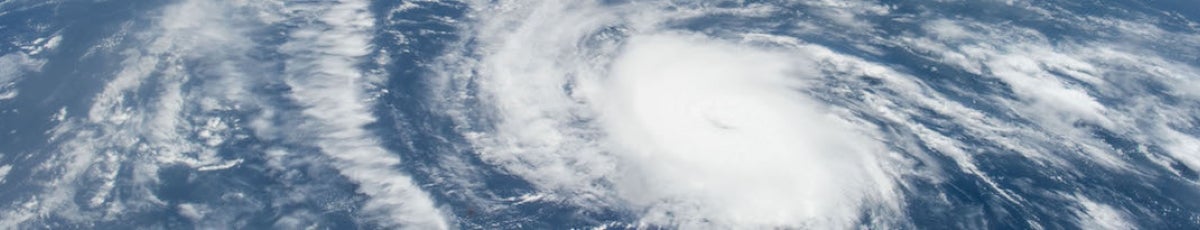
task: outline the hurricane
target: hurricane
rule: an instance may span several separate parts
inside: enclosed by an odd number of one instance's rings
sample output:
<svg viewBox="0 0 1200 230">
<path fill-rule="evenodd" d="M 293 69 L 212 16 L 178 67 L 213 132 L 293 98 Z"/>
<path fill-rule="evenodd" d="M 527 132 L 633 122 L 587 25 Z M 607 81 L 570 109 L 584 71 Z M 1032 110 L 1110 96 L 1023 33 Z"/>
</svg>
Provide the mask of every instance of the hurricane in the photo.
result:
<svg viewBox="0 0 1200 230">
<path fill-rule="evenodd" d="M 319 1 L 267 0 L 0 0 L 0 155 L 0 229 L 1192 229 L 1200 223 L 1200 103 L 1200 3 L 1189 1 L 1114 1 L 694 0 L 341 0 Z"/>
</svg>

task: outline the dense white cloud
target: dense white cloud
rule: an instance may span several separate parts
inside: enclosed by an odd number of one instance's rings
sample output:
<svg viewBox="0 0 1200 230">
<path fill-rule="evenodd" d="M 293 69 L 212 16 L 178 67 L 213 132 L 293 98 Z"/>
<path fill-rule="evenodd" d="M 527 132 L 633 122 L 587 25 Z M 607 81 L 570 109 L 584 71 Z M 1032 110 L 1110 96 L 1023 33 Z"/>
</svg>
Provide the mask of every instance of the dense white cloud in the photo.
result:
<svg viewBox="0 0 1200 230">
<path fill-rule="evenodd" d="M 472 0 L 466 17 L 431 16 L 427 20 L 460 26 L 462 39 L 435 63 L 418 63 L 429 71 L 433 102 L 409 105 L 444 111 L 467 141 L 458 146 L 411 147 L 438 160 L 413 164 L 422 172 L 435 171 L 428 185 L 451 204 L 468 204 L 467 214 L 527 215 L 525 208 L 579 208 L 577 213 L 553 214 L 605 226 L 705 228 L 902 228 L 911 224 L 908 202 L 967 209 L 977 206 L 1015 212 L 995 215 L 1062 218 L 1083 228 L 1134 229 L 1155 205 L 1091 199 L 1129 195 L 1095 183 L 1119 183 L 1111 178 L 1145 177 L 1147 188 L 1124 184 L 1133 194 L 1153 190 L 1157 183 L 1196 183 L 1200 146 L 1200 70 L 1193 61 L 1200 53 L 1200 34 L 1159 27 L 1167 22 L 1129 12 L 1113 18 L 1077 14 L 1061 7 L 1029 1 L 936 1 L 895 6 L 871 0 L 786 2 Z M 36 166 L 0 165 L 0 185 L 27 184 L 39 192 L 22 195 L 0 209 L 0 226 L 18 226 L 50 219 L 79 223 L 114 220 L 140 210 L 169 210 L 202 228 L 236 227 L 243 214 L 275 208 L 275 228 L 319 227 L 330 212 L 349 212 L 354 221 L 387 228 L 444 229 L 490 221 L 452 216 L 463 207 L 441 207 L 399 166 L 403 161 L 371 127 L 389 74 L 385 67 L 392 61 L 382 46 L 399 46 L 402 53 L 431 30 L 391 31 L 389 26 L 408 27 L 425 2 L 408 0 L 378 19 L 370 1 L 220 1 L 182 0 L 144 18 L 125 22 L 111 37 L 99 40 L 81 58 L 113 58 L 116 63 L 88 107 L 63 107 L 53 118 L 47 160 Z M 157 198 L 161 170 L 183 169 L 191 178 L 250 168 L 270 174 L 264 197 L 230 191 L 217 202 Z M 20 50 L 0 57 L 0 100 L 17 98 L 16 83 L 46 63 L 39 55 L 52 54 L 64 37 L 58 34 L 14 44 Z M 1076 204 L 1061 213 L 1042 213 L 1044 199 Z M 996 7 L 984 15 L 959 15 L 936 7 L 965 8 Z M 240 141 L 255 141 L 249 153 L 226 151 Z M 493 177 L 517 176 L 521 182 L 493 187 Z M 374 44 L 378 32 L 393 35 L 398 44 Z M 1027 227 L 1062 226 L 1047 219 L 1030 219 Z M 266 167 L 258 167 L 240 154 L 261 154 Z M 27 172 L 42 181 L 5 177 Z M 1048 24 L 1054 29 L 1032 28 L 1022 20 Z M 1054 34 L 1057 30 L 1085 33 L 1081 36 Z M 354 184 L 354 194 L 344 194 L 346 184 Z M 512 223 L 544 221 L 529 217 Z"/>
<path fill-rule="evenodd" d="M 630 210 L 641 216 L 639 224 L 699 228 L 747 226 L 770 227 L 774 226 L 844 228 L 856 225 L 863 213 L 893 213 L 900 206 L 892 175 L 880 158 L 888 153 L 879 142 L 858 132 L 862 131 L 803 94 L 806 83 L 820 77 L 817 60 L 800 50 L 773 51 L 752 43 L 661 29 L 657 23 L 697 15 L 684 9 L 680 12 L 658 11 L 654 4 L 608 5 L 549 1 L 478 3 L 481 24 L 472 26 L 483 48 L 450 55 L 442 84 L 445 95 L 460 95 L 468 84 L 478 84 L 481 93 L 464 98 L 477 97 L 485 107 L 476 109 L 467 104 L 451 105 L 463 125 L 478 124 L 476 119 L 495 123 L 481 123 L 478 131 L 464 130 L 484 160 L 520 176 L 553 195 L 538 195 L 583 206 Z"/>
<path fill-rule="evenodd" d="M 740 7 L 710 7 L 704 4 L 629 2 L 610 3 L 535 1 L 475 1 L 472 24 L 464 25 L 472 43 L 448 55 L 437 69 L 443 77 L 435 80 L 460 128 L 483 160 L 534 183 L 541 199 L 564 200 L 592 208 L 595 204 L 629 208 L 641 215 L 643 225 L 847 226 L 865 209 L 905 205 L 889 186 L 912 186 L 901 177 L 938 183 L 947 174 L 966 174 L 1009 206 L 1035 206 L 1029 194 L 978 161 L 982 157 L 1024 157 L 1033 166 L 1069 171 L 1098 165 L 1119 174 L 1152 175 L 1154 170 L 1133 168 L 1127 148 L 1113 145 L 1097 133 L 1104 132 L 1163 147 L 1167 153 L 1141 152 L 1159 160 L 1168 171 L 1175 160 L 1194 168 L 1195 137 L 1179 130 L 1193 127 L 1190 107 L 1162 106 L 1161 99 L 1134 85 L 1136 81 L 1163 82 L 1173 95 L 1188 96 L 1196 87 L 1193 67 L 1137 50 L 1137 44 L 1155 36 L 1194 42 L 1192 36 L 1159 30 L 1151 22 L 1066 16 L 1072 13 L 1027 2 L 1007 2 L 1008 9 L 1036 18 L 1117 32 L 1103 36 L 1137 38 L 1128 43 L 1056 40 L 1035 29 L 1002 23 L 976 21 L 967 17 L 944 18 L 936 13 L 893 15 L 897 7 L 870 1 L 781 4 L 745 4 Z M 897 66 L 804 41 L 796 37 L 748 28 L 706 28 L 684 33 L 671 28 L 690 19 L 758 18 L 797 9 L 831 23 L 796 22 L 792 32 L 806 36 L 854 36 L 852 48 L 869 55 L 885 56 L 891 47 L 927 58 L 936 66 Z M 917 25 L 915 30 L 885 36 L 875 19 L 885 16 L 898 23 Z M 980 85 L 930 86 L 942 71 L 950 71 Z M 822 174 L 844 176 L 846 183 L 793 190 L 782 180 L 805 184 L 827 184 Z M 1097 204 L 1083 208 L 1100 219 L 1112 219 Z M 738 198 L 746 193 L 777 202 L 763 203 Z M 780 213 L 791 218 L 775 218 L 755 211 Z M 791 198 L 758 191 L 785 191 Z M 948 157 L 953 165 L 941 165 L 940 157 Z M 814 135 L 815 130 L 845 135 Z M 872 121 L 888 124 L 886 131 Z"/>
<path fill-rule="evenodd" d="M 678 225 L 685 228 L 802 226 L 817 228 L 847 228 L 856 224 L 862 207 L 894 200 L 891 182 L 876 158 L 885 151 L 879 143 L 849 131 L 844 120 L 839 120 L 799 92 L 805 78 L 819 77 L 810 58 L 733 43 L 710 40 L 699 35 L 653 34 L 630 37 L 600 93 L 593 96 L 606 134 L 618 147 L 612 150 L 620 155 L 627 171 L 617 176 L 620 196 L 636 206 L 647 209 L 643 221 L 657 225 Z"/>
</svg>

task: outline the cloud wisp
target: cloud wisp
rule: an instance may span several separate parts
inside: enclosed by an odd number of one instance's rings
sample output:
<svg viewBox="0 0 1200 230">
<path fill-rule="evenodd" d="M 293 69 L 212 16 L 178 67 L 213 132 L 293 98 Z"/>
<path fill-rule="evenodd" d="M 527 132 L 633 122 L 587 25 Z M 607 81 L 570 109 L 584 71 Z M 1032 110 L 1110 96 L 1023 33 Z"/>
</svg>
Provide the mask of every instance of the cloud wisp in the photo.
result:
<svg viewBox="0 0 1200 230">
<path fill-rule="evenodd" d="M 263 212 L 264 202 L 277 207 L 315 202 L 318 195 L 305 192 L 344 185 L 323 179 L 293 180 L 284 175 L 254 190 L 273 194 L 268 201 L 257 200 L 234 187 L 225 194 L 209 194 L 223 199 L 195 201 L 163 189 L 166 185 L 191 183 L 162 176 L 182 170 L 192 177 L 208 176 L 239 168 L 248 159 L 268 159 L 269 166 L 258 172 L 294 176 L 309 167 L 334 169 L 332 173 L 314 176 L 347 179 L 363 199 L 362 207 L 341 208 L 323 203 L 320 207 L 344 212 L 359 208 L 362 223 L 390 228 L 447 229 L 450 223 L 424 191 L 399 169 L 400 157 L 382 146 L 377 135 L 364 127 L 376 121 L 365 88 L 385 79 L 369 77 L 362 64 L 374 59 L 375 48 L 371 43 L 375 29 L 368 1 L 339 1 L 333 2 L 243 1 L 219 2 L 189 0 L 163 6 L 158 17 L 134 18 L 125 24 L 145 23 L 145 30 L 126 25 L 86 56 L 120 56 L 116 69 L 82 115 L 56 118 L 59 123 L 50 133 L 56 150 L 32 174 L 53 179 L 35 184 L 45 190 L 40 194 L 25 197 L 0 216 L 0 225 L 14 226 L 57 217 L 68 223 L 94 222 L 144 210 L 170 210 L 199 226 L 237 227 L 240 213 Z M 315 210 L 289 210 L 273 224 L 277 227 L 294 228 L 318 226 L 324 222 Z M 241 149 L 231 153 L 231 143 L 252 138 L 265 141 L 263 151 Z M 255 36 L 282 35 L 278 42 Z M 221 205 L 225 200 L 239 200 L 239 205 Z M 288 90 L 262 90 L 271 84 Z"/>
</svg>

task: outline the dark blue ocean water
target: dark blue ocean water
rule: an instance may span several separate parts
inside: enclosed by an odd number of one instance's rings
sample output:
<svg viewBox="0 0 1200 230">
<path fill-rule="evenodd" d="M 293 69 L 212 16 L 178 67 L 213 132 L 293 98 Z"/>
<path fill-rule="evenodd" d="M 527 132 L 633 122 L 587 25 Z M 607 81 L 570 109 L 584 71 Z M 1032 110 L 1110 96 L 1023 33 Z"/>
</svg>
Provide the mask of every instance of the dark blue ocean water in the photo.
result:
<svg viewBox="0 0 1200 230">
<path fill-rule="evenodd" d="M 641 221 L 646 209 L 600 198 L 597 204 L 564 199 L 515 200 L 529 194 L 588 195 L 583 192 L 544 187 L 537 178 L 487 158 L 464 126 L 495 123 L 493 116 L 469 116 L 468 123 L 446 112 L 446 95 L 435 91 L 449 56 L 482 59 L 493 51 L 482 51 L 491 37 L 466 31 L 497 18 L 486 14 L 492 1 L 370 1 L 369 56 L 352 67 L 367 73 L 381 73 L 383 81 L 362 84 L 363 100 L 306 102 L 296 98 L 297 80 L 283 76 L 293 59 L 308 58 L 278 49 L 296 38 L 289 36 L 322 16 L 288 12 L 270 4 L 302 5 L 307 3 L 289 1 L 196 8 L 194 13 L 233 18 L 227 22 L 198 22 L 197 30 L 236 25 L 246 47 L 206 44 L 207 33 L 186 34 L 172 41 L 161 28 L 172 23 L 169 9 L 192 1 L 0 1 L 0 95 L 12 89 L 17 95 L 0 101 L 0 229 L 87 229 L 290 228 L 310 226 L 320 229 L 396 228 L 386 218 L 408 218 L 365 208 L 380 195 L 359 190 L 363 181 L 341 174 L 355 164 L 337 161 L 316 143 L 324 140 L 310 129 L 289 129 L 317 123 L 305 109 L 316 103 L 364 103 L 372 121 L 363 126 L 378 146 L 403 159 L 390 170 L 411 177 L 413 185 L 426 194 L 451 228 L 476 229 L 645 228 L 695 227 Z M 892 166 L 922 173 L 897 173 L 899 212 L 862 211 L 856 222 L 869 228 L 932 229 L 1091 229 L 1088 215 L 1102 215 L 1082 203 L 1099 204 L 1118 214 L 1097 219 L 1144 229 L 1186 229 L 1200 227 L 1200 175 L 1188 159 L 1200 159 L 1200 151 L 1149 127 L 1165 126 L 1192 140 L 1200 139 L 1200 96 L 1182 89 L 1199 89 L 1200 49 L 1200 3 L 1188 1 L 1017 1 L 1016 7 L 1001 1 L 936 2 L 918 1 L 873 1 L 843 9 L 874 4 L 888 6 L 888 13 L 856 15 L 869 29 L 843 25 L 822 13 L 832 6 L 771 1 L 678 2 L 672 10 L 714 11 L 769 5 L 776 9 L 766 14 L 709 13 L 667 22 L 663 27 L 732 41 L 751 33 L 789 37 L 904 74 L 933 93 L 997 121 L 1007 130 L 994 135 L 961 120 L 962 114 L 948 114 L 904 98 L 909 95 L 870 73 L 826 73 L 833 77 L 801 90 L 823 104 L 847 109 L 880 136 L 887 149 L 910 163 Z M 1040 118 L 1039 109 L 1024 109 L 1042 99 L 1027 95 L 982 58 L 983 72 L 974 71 L 910 41 L 927 36 L 930 19 L 975 23 L 967 31 L 985 35 L 957 40 L 932 40 L 945 46 L 972 45 L 1003 51 L 1028 39 L 1034 50 L 1084 56 L 1099 44 L 1111 44 L 1148 62 L 1119 62 L 1092 56 L 1078 58 L 1091 63 L 1104 84 L 1078 80 L 1052 62 L 1035 63 L 1058 82 L 1081 90 L 1107 109 L 1118 125 L 1107 125 L 1082 119 L 1066 122 L 1070 135 L 1057 132 Z M 124 72 L 140 68 L 133 57 L 157 60 L 136 86 L 115 95 L 104 94 Z M 890 99 L 912 118 L 902 123 L 887 118 L 868 103 L 873 95 Z M 949 138 L 970 154 L 971 167 L 924 136 L 933 132 Z M 619 25 L 594 31 L 598 43 L 622 44 L 631 31 Z M 487 96 L 465 98 L 466 114 L 493 110 Z M 1093 146 L 1123 162 L 1121 168 L 1098 163 L 1089 152 Z M 466 84 L 461 95 L 483 95 L 489 86 L 483 81 Z M 244 97 L 212 96 L 223 87 L 245 89 Z M 105 110 L 101 98 L 122 98 L 117 110 Z M 213 118 L 227 128 L 201 134 Z M 600 1 L 600 7 L 616 7 L 641 1 Z M 159 115 L 170 104 L 182 105 L 177 115 Z M 1029 149 L 1016 149 L 997 139 L 1011 138 Z M 177 120 L 174 126 L 160 127 L 157 118 Z M 288 15 L 255 17 L 256 10 L 277 10 L 263 14 Z M 589 43 L 581 40 L 574 49 L 589 51 Z M 237 162 L 214 171 L 203 167 Z M 1052 156 L 1070 167 L 1035 156 Z M 61 39 L 55 47 L 46 44 L 53 36 Z M 103 119 L 131 115 L 129 121 Z M 205 103 L 228 105 L 211 110 Z M 211 135 L 223 140 L 206 145 Z M 470 71 L 486 77 L 486 68 Z M 1042 55 L 1012 51 L 1015 56 Z M 327 27 L 318 33 L 338 33 Z M 121 110 L 130 114 L 101 114 Z M 300 45 L 321 48 L 324 43 Z M 281 158 L 272 151 L 289 152 Z"/>
</svg>

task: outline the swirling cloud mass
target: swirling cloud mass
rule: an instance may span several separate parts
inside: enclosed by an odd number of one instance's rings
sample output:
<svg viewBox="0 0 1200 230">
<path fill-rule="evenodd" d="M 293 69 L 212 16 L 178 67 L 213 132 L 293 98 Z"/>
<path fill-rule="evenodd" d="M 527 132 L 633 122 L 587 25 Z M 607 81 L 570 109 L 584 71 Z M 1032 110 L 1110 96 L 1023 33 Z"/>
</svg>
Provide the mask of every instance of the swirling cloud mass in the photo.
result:
<svg viewBox="0 0 1200 230">
<path fill-rule="evenodd" d="M 0 2 L 0 111 L 0 229 L 52 228 L 449 229 L 908 229 L 1190 229 L 1200 222 L 1200 99 L 1200 10 L 1195 3 L 1154 1 L 1073 2 L 1069 1 L 671 1 L 432 0 L 244 1 L 13 1 Z"/>
</svg>

